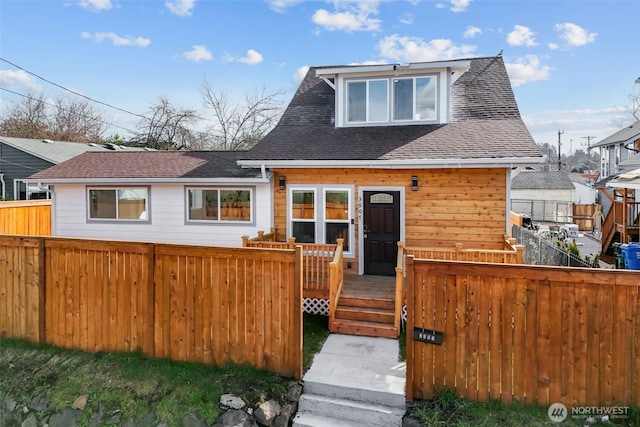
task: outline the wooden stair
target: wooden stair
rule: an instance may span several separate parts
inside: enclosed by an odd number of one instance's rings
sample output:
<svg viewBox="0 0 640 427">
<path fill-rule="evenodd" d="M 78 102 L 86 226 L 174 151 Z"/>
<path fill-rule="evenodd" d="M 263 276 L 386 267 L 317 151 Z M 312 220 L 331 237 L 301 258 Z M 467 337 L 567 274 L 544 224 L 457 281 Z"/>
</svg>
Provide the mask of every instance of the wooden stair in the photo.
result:
<svg viewBox="0 0 640 427">
<path fill-rule="evenodd" d="M 365 290 L 358 286 L 350 286 L 346 285 L 338 301 L 334 321 L 331 328 L 332 332 L 343 334 L 374 337 L 397 338 L 399 334 L 398 328 L 394 327 L 395 305 L 395 297 L 393 289 L 382 288 L 374 286 L 369 287 Z"/>
</svg>

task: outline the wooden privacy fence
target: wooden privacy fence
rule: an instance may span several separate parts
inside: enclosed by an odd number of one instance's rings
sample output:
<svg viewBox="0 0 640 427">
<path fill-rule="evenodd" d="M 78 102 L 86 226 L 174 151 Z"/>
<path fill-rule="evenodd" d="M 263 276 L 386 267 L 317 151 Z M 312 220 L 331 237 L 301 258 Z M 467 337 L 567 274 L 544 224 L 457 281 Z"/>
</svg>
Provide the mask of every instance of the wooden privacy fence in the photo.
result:
<svg viewBox="0 0 640 427">
<path fill-rule="evenodd" d="M 46 236 L 51 236 L 51 200 L 34 200 L 32 201 L 0 201 L 0 235 Z"/>
<path fill-rule="evenodd" d="M 480 401 L 495 399 L 505 402 L 517 401 L 545 405 L 560 402 L 568 406 L 640 406 L 640 273 L 616 270 L 561 268 L 542 266 L 488 264 L 418 260 L 407 257 L 408 314 L 407 321 L 407 399 L 431 398 L 436 390 L 443 387 L 455 388 L 459 397 Z M 438 336 L 434 331 L 443 333 L 441 346 L 415 339 L 413 334 L 421 332 L 417 339 Z"/>
<path fill-rule="evenodd" d="M 302 321 L 301 250 L 225 248 L 53 238 L 39 238 L 0 236 L 0 337 L 27 338 L 31 341 L 94 352 L 133 351 L 140 349 L 145 356 L 220 365 L 229 362 L 248 364 L 299 379 L 302 374 Z"/>
</svg>

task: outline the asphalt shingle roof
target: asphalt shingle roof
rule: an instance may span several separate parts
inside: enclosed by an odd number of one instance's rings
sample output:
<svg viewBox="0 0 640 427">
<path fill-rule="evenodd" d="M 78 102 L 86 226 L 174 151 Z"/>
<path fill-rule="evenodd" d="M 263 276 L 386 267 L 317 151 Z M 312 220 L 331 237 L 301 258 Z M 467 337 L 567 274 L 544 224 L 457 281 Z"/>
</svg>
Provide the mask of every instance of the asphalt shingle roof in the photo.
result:
<svg viewBox="0 0 640 427">
<path fill-rule="evenodd" d="M 636 122 L 620 130 L 600 141 L 591 146 L 591 148 L 601 147 L 606 146 L 622 143 L 634 141 L 636 139 L 640 138 L 640 121 L 636 121 Z"/>
<path fill-rule="evenodd" d="M 63 141 L 53 141 L 38 139 L 17 138 L 0 136 L 0 141 L 15 148 L 55 164 L 60 163 L 86 152 L 111 152 L 112 150 L 102 145 Z M 141 151 L 140 148 L 125 147 L 120 149 L 124 151 Z"/>
<path fill-rule="evenodd" d="M 238 151 L 164 151 L 142 152 L 119 152 L 91 152 L 82 154 L 62 163 L 32 175 L 30 179 L 42 179 L 125 178 L 165 178 L 169 179 L 192 178 L 248 178 L 260 176 L 260 170 L 240 168 L 237 164 L 237 160 L 246 152 Z"/>
<path fill-rule="evenodd" d="M 315 74 L 317 69 L 334 67 L 311 67 L 276 127 L 242 158 L 246 160 L 400 160 L 423 159 L 479 159 L 513 157 L 542 157 L 540 150 L 533 140 L 521 118 L 502 58 L 498 57 L 470 59 L 470 69 L 453 84 L 451 90 L 450 123 L 435 125 L 381 126 L 335 128 L 335 115 L 335 91 Z"/>
<path fill-rule="evenodd" d="M 533 171 L 525 170 L 520 172 L 511 179 L 511 189 L 538 189 L 554 190 L 576 189 L 568 174 L 562 171 Z"/>
</svg>

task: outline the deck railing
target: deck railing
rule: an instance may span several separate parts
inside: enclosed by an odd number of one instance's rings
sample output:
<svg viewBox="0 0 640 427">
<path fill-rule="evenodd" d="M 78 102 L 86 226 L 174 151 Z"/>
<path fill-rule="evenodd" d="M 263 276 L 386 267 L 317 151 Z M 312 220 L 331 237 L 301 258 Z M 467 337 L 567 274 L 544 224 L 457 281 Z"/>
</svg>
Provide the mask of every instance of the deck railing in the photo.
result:
<svg viewBox="0 0 640 427">
<path fill-rule="evenodd" d="M 332 330 L 332 326 L 335 319 L 335 314 L 340 296 L 341 295 L 344 281 L 343 266 L 343 245 L 344 239 L 337 239 L 337 247 L 333 259 L 329 265 L 329 329 Z"/>
<path fill-rule="evenodd" d="M 429 248 L 404 247 L 404 255 L 412 255 L 417 259 L 478 262 L 513 264 L 521 264 L 523 257 L 523 246 L 514 244 L 516 240 L 505 234 L 504 246 L 504 250 L 477 249 L 473 248 L 465 249 L 463 243 L 456 243 L 454 247 Z"/>
<path fill-rule="evenodd" d="M 267 234 L 260 230 L 257 237 L 251 239 L 247 236 L 242 236 L 243 247 L 258 248 L 288 249 L 292 249 L 296 246 L 302 246 L 303 261 L 302 263 L 303 285 L 303 289 L 305 292 L 305 296 L 311 296 L 321 298 L 329 298 L 329 286 L 330 264 L 334 259 L 337 249 L 337 244 L 296 243 L 295 237 L 291 237 L 285 242 L 281 242 L 275 241 L 277 233 L 276 228 L 271 228 L 271 232 Z"/>
</svg>

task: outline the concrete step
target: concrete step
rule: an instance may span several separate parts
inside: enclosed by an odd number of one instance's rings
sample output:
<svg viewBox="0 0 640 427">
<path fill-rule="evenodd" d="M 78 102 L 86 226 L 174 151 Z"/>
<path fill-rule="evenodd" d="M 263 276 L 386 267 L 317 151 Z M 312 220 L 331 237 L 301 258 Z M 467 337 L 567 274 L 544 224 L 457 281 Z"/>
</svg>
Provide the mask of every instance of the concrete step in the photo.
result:
<svg viewBox="0 0 640 427">
<path fill-rule="evenodd" d="M 393 426 L 400 426 L 405 412 L 405 406 L 399 407 L 394 407 L 352 400 L 305 393 L 301 397 L 299 404 L 298 413 L 303 414 L 307 413 L 312 414 L 325 414 L 333 418 L 348 422 L 358 423 L 363 425 L 372 426 L 388 427 Z"/>
<path fill-rule="evenodd" d="M 295 427 L 369 427 L 368 424 L 342 420 L 333 417 L 309 413 L 302 413 L 298 412 L 294 418 L 292 426 Z"/>
</svg>

